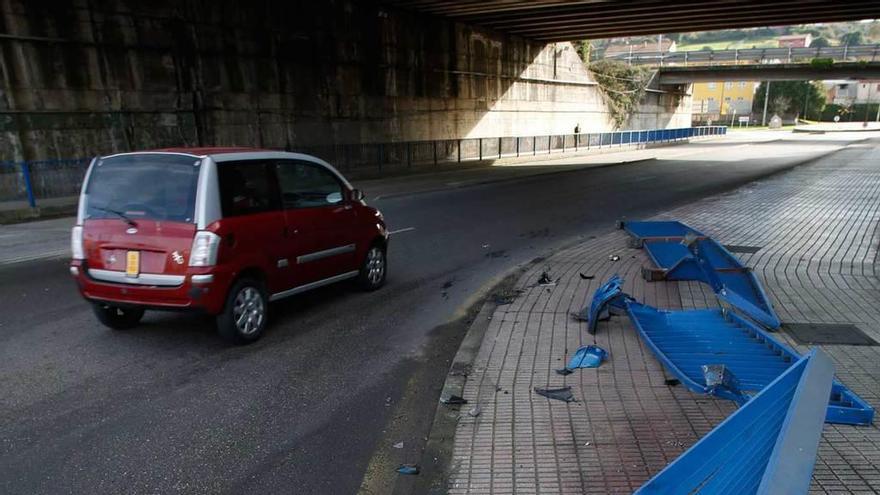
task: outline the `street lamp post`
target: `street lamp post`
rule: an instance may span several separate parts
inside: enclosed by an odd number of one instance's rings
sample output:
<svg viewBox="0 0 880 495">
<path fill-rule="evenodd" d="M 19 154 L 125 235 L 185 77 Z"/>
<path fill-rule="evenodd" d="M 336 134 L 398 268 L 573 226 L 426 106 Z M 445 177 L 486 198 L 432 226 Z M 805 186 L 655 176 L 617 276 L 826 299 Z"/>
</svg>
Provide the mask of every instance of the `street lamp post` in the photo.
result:
<svg viewBox="0 0 880 495">
<path fill-rule="evenodd" d="M 761 122 L 762 127 L 766 125 L 766 119 L 768 107 L 769 97 L 769 93 L 770 85 L 771 81 L 766 81 L 765 99 L 763 107 L 762 124 Z"/>
</svg>

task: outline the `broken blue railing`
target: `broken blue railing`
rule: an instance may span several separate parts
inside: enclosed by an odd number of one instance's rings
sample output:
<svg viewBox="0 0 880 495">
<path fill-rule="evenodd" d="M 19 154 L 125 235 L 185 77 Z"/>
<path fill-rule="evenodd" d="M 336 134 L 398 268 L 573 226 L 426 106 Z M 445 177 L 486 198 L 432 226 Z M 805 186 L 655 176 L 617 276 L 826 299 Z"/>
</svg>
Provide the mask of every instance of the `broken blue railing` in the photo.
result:
<svg viewBox="0 0 880 495">
<path fill-rule="evenodd" d="M 694 392 L 714 395 L 743 404 L 766 387 L 801 357 L 794 350 L 777 341 L 767 332 L 747 319 L 724 309 L 662 310 L 628 299 L 627 311 L 642 339 L 668 371 Z M 839 382 L 834 381 L 828 400 L 826 421 L 830 423 L 861 425 L 870 424 L 874 413 L 873 408 Z M 704 368 L 723 364 L 724 371 L 732 376 L 736 385 L 731 387 L 729 381 L 716 379 L 711 375 L 712 369 Z"/>
<path fill-rule="evenodd" d="M 799 359 L 771 382 L 764 389 L 636 491 L 637 495 L 662 494 L 666 495 L 707 494 L 751 495 L 804 494 L 808 492 L 822 430 L 825 399 L 832 387 L 833 366 L 829 358 L 815 348 L 810 354 Z"/>
<path fill-rule="evenodd" d="M 627 297 L 622 291 L 622 278 L 618 275 L 614 275 L 604 284 L 599 287 L 594 293 L 589 306 L 580 312 L 574 315 L 578 320 L 587 321 L 588 333 L 595 334 L 597 329 L 598 321 L 609 318 L 611 309 L 617 309 L 624 312 L 626 308 L 622 298 Z"/>
<path fill-rule="evenodd" d="M 643 247 L 657 268 L 642 270 L 646 280 L 686 280 L 701 281 L 709 285 L 718 297 L 756 321 L 771 329 L 778 329 L 781 323 L 760 283 L 750 269 L 720 244 L 708 236 L 680 222 L 674 221 L 625 221 L 620 224 L 633 238 L 633 247 Z"/>
<path fill-rule="evenodd" d="M 595 292 L 589 306 L 592 319 L 587 324 L 594 329 L 601 316 L 611 308 L 625 309 L 644 342 L 668 371 L 694 392 L 714 395 L 743 404 L 775 379 L 801 357 L 795 351 L 774 339 L 771 334 L 749 320 L 725 309 L 663 310 L 640 303 L 622 291 L 622 279 L 616 274 Z M 826 421 L 830 423 L 860 425 L 871 424 L 875 410 L 841 383 L 834 381 L 828 401 Z M 724 365 L 723 373 L 730 373 L 735 380 L 736 388 L 731 388 L 722 373 L 720 383 L 710 374 L 716 365 Z"/>
</svg>

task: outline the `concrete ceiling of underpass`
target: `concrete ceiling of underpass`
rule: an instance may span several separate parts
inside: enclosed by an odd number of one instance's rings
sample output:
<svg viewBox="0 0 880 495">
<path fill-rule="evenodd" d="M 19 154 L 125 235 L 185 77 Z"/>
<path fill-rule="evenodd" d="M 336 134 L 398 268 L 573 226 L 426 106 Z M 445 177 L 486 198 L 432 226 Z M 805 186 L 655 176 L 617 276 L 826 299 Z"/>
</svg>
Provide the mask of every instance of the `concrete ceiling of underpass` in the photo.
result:
<svg viewBox="0 0 880 495">
<path fill-rule="evenodd" d="M 880 0 L 801 0 L 797 1 L 753 0 L 688 1 L 678 0 L 637 0 L 623 1 L 601 0 L 576 0 L 566 1 L 544 0 L 531 1 L 513 0 L 382 0 L 383 4 L 421 13 L 446 17 L 454 20 L 532 39 L 547 42 L 724 29 L 856 20 L 880 18 Z"/>
</svg>

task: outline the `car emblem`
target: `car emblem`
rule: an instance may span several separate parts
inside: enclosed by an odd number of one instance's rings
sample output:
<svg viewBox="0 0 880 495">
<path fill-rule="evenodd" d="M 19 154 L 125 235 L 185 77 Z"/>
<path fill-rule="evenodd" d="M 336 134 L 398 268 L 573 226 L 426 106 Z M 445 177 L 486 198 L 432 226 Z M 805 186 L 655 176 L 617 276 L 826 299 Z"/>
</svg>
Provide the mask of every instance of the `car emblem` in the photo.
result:
<svg viewBox="0 0 880 495">
<path fill-rule="evenodd" d="M 128 234 L 136 234 L 138 231 L 138 229 L 134 227 L 131 227 L 126 230 L 127 235 Z"/>
<path fill-rule="evenodd" d="M 115 264 L 117 260 L 116 256 L 114 255 L 110 255 L 108 259 L 109 264 Z"/>
<path fill-rule="evenodd" d="M 179 264 L 183 264 L 184 262 L 184 258 L 178 251 L 174 251 L 171 255 L 171 256 L 175 263 Z"/>
</svg>

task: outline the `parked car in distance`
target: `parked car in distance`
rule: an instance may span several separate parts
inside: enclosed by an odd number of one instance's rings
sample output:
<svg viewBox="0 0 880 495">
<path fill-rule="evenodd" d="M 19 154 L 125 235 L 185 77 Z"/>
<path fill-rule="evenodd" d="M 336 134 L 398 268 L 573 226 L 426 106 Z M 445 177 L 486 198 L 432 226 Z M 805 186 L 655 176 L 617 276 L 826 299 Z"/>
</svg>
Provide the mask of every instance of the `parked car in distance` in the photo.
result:
<svg viewBox="0 0 880 495">
<path fill-rule="evenodd" d="M 381 212 L 365 204 L 363 195 L 328 163 L 310 155 L 240 148 L 177 148 L 102 156 L 92 161 L 84 181 L 76 222 L 71 235 L 72 257 L 70 269 L 84 298 L 91 303 L 99 321 L 113 330 L 137 326 L 146 309 L 201 311 L 215 316 L 219 334 L 236 343 L 250 343 L 261 337 L 267 325 L 269 302 L 351 278 L 366 290 L 376 290 L 386 282 L 388 234 Z"/>
</svg>

